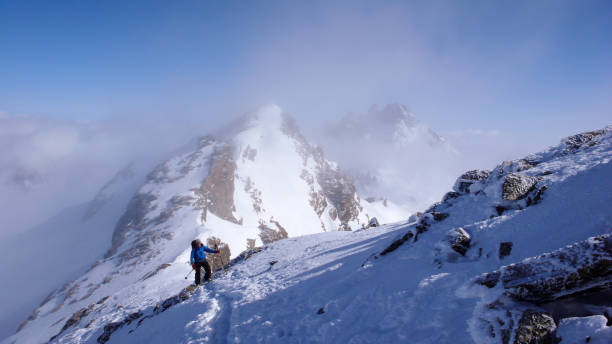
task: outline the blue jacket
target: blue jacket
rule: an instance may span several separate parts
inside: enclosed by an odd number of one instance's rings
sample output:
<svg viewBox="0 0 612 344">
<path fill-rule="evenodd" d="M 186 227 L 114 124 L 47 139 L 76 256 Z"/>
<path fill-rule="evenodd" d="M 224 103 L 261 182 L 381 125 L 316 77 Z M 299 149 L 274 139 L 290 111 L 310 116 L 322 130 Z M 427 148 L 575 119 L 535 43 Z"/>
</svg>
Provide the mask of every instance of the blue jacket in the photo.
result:
<svg viewBox="0 0 612 344">
<path fill-rule="evenodd" d="M 192 265 L 196 262 L 200 262 L 206 260 L 206 257 L 205 252 L 214 253 L 218 252 L 217 251 L 209 248 L 208 247 L 203 245 L 204 246 L 197 248 L 199 249 L 192 249 L 190 257 L 190 261 Z"/>
</svg>

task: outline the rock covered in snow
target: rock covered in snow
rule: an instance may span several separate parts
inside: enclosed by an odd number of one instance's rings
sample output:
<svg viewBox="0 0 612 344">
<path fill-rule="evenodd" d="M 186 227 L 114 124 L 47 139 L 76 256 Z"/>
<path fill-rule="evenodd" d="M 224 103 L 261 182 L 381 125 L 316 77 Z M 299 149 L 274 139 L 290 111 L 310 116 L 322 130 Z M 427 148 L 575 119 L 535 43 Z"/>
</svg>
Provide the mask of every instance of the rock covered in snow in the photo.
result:
<svg viewBox="0 0 612 344">
<path fill-rule="evenodd" d="M 490 175 L 492 171 L 480 170 L 472 170 L 465 173 L 458 178 L 453 188 L 454 191 L 460 193 L 469 193 L 471 185 L 478 181 L 486 180 Z"/>
<path fill-rule="evenodd" d="M 560 322 L 557 329 L 556 336 L 561 343 L 578 343 L 601 344 L 609 344 L 612 337 L 612 326 L 610 326 L 609 321 L 604 315 L 592 315 L 594 316 L 582 317 L 574 317 L 563 319 Z"/>
<path fill-rule="evenodd" d="M 554 333 L 556 326 L 553 318 L 547 313 L 530 310 L 526 310 L 522 315 L 519 321 L 518 327 L 515 332 L 515 337 L 514 344 L 545 344 L 547 343 L 554 344 Z"/>
<path fill-rule="evenodd" d="M 584 146 L 592 146 L 596 144 L 598 139 L 601 135 L 605 134 L 608 128 L 604 129 L 587 132 L 582 133 L 568 137 L 564 141 L 567 148 L 570 152 L 574 152 Z"/>
<path fill-rule="evenodd" d="M 452 249 L 461 255 L 465 255 L 470 246 L 471 237 L 463 228 L 459 227 L 449 230 L 446 235 L 446 239 Z"/>
<path fill-rule="evenodd" d="M 599 235 L 558 250 L 535 257 L 526 259 L 519 263 L 508 265 L 497 270 L 479 277 L 475 282 L 491 288 L 496 286 L 500 281 L 507 294 L 519 300 L 537 302 L 550 301 L 566 295 L 573 294 L 594 288 L 603 288 L 612 286 L 612 236 L 609 234 Z"/>
</svg>

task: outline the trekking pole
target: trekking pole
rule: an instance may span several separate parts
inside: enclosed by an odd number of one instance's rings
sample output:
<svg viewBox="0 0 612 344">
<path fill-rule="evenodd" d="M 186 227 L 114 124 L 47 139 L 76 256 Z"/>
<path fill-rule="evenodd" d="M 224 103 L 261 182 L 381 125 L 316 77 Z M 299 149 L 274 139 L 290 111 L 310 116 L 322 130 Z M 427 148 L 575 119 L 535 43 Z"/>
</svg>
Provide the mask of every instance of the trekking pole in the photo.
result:
<svg viewBox="0 0 612 344">
<path fill-rule="evenodd" d="M 185 279 L 189 279 L 188 278 L 192 271 L 194 271 L 193 267 L 185 277 Z"/>
</svg>

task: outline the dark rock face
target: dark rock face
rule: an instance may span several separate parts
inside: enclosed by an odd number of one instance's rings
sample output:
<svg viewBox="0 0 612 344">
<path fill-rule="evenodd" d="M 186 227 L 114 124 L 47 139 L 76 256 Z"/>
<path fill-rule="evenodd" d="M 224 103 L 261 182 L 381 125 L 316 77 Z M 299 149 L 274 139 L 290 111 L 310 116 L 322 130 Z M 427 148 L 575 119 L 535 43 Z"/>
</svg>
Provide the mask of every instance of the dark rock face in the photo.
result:
<svg viewBox="0 0 612 344">
<path fill-rule="evenodd" d="M 501 281 L 506 293 L 515 299 L 520 301 L 543 302 L 550 301 L 564 296 L 578 293 L 595 288 L 606 288 L 612 286 L 612 236 L 608 234 L 590 238 L 558 250 L 503 267 L 496 271 L 478 277 L 476 282 L 491 288 L 497 285 Z"/>
<path fill-rule="evenodd" d="M 238 224 L 242 223 L 234 217 L 235 206 L 233 198 L 234 192 L 234 187 L 235 171 L 237 167 L 236 163 L 233 158 L 233 148 L 230 146 L 224 146 L 215 151 L 210 171 L 201 188 L 195 190 L 196 195 L 201 199 L 197 202 L 197 206 L 203 208 L 202 220 L 206 222 L 206 215 L 208 210 L 220 218 Z"/>
<path fill-rule="evenodd" d="M 456 192 L 461 193 L 469 193 L 469 188 L 474 182 L 483 180 L 487 179 L 490 175 L 492 171 L 480 170 L 472 170 L 465 173 L 458 178 L 453 188 Z"/>
<path fill-rule="evenodd" d="M 340 172 L 330 167 L 322 170 L 317 177 L 318 182 L 322 186 L 324 194 L 337 211 L 338 217 L 342 224 L 346 224 L 351 221 L 357 219 L 362 208 L 356 200 L 356 189 L 352 180 Z"/>
<path fill-rule="evenodd" d="M 462 255 L 466 255 L 465 254 L 470 247 L 471 237 L 463 228 L 459 227 L 449 231 L 446 236 L 446 239 L 450 245 L 453 250 Z"/>
<path fill-rule="evenodd" d="M 513 243 L 511 242 L 501 242 L 499 246 L 499 259 L 503 259 L 505 257 L 510 255 L 513 245 Z"/>
<path fill-rule="evenodd" d="M 514 344 L 554 344 L 554 333 L 556 326 L 552 317 L 547 313 L 530 310 L 526 310 L 522 315 L 515 333 L 515 337 Z"/>
<path fill-rule="evenodd" d="M 303 136 L 299 130 L 294 118 L 287 113 L 283 113 L 283 118 L 281 127 L 281 131 L 286 135 L 294 139 L 296 143 L 296 148 L 303 160 L 305 167 L 309 158 L 311 158 L 316 162 L 318 172 L 315 177 L 306 171 L 302 171 L 301 177 L 309 184 L 311 190 L 310 195 L 310 203 L 319 217 L 330 203 L 335 209 L 330 209 L 332 220 L 339 219 L 340 223 L 340 230 L 351 230 L 347 223 L 351 221 L 356 220 L 363 209 L 356 191 L 353 179 L 333 166 L 325 159 L 323 151 L 320 147 L 313 147 Z M 313 186 L 315 178 L 323 190 L 316 192 Z"/>
<path fill-rule="evenodd" d="M 538 181 L 538 178 L 534 177 L 517 174 L 512 173 L 506 176 L 502 186 L 502 195 L 504 199 L 514 201 L 521 199 L 527 196 L 528 193 L 533 190 Z"/>
</svg>

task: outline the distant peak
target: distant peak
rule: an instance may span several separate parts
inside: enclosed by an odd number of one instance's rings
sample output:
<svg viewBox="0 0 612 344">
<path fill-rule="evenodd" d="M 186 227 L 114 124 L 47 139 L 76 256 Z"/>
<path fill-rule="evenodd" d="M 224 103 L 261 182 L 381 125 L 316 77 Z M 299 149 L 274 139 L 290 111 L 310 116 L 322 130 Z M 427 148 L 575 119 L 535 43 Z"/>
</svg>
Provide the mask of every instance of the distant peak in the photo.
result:
<svg viewBox="0 0 612 344">
<path fill-rule="evenodd" d="M 404 120 L 410 122 L 416 121 L 416 119 L 412 113 L 408 109 L 405 105 L 396 103 L 394 104 L 388 104 L 381 109 L 377 107 L 372 107 L 371 114 L 375 116 L 384 123 L 395 122 L 400 120 Z"/>
</svg>

